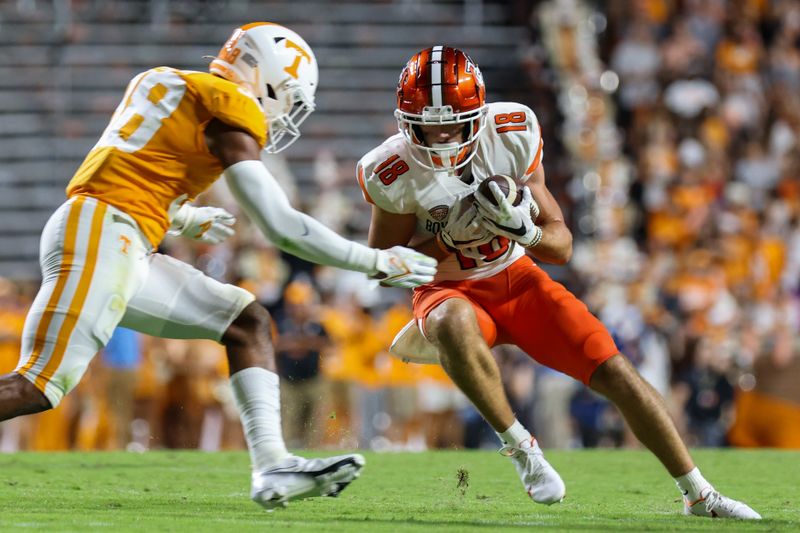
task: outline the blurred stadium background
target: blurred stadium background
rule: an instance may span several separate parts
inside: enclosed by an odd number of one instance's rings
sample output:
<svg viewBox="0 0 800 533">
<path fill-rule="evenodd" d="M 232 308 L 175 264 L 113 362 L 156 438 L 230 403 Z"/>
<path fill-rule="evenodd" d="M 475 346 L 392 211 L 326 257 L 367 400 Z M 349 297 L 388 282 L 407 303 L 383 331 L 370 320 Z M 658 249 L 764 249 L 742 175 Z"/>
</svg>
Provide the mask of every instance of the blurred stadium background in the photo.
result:
<svg viewBox="0 0 800 533">
<path fill-rule="evenodd" d="M 586 301 L 614 334 L 621 348 L 666 398 L 685 438 L 694 446 L 763 446 L 800 448 L 800 158 L 800 4 L 792 0 L 556 0 L 208 1 L 2 0 L 0 12 L 0 372 L 15 367 L 24 313 L 38 286 L 38 235 L 51 211 L 64 200 L 63 188 L 102 131 L 131 76 L 158 64 L 202 71 L 235 26 L 257 19 L 278 22 L 298 31 L 315 50 L 321 69 L 316 111 L 304 125 L 302 138 L 284 154 L 264 159 L 298 206 L 345 235 L 365 240 L 369 214 L 354 178 L 355 160 L 394 131 L 394 90 L 400 69 L 416 50 L 438 43 L 465 48 L 483 69 L 490 100 L 515 100 L 534 108 L 544 129 L 546 174 L 576 237 L 572 263 L 547 271 Z M 410 293 L 387 289 L 371 290 L 361 275 L 316 267 L 279 253 L 241 217 L 236 238 L 215 248 L 169 239 L 162 248 L 215 277 L 247 287 L 276 317 L 286 436 L 291 447 L 419 450 L 443 447 L 496 447 L 495 436 L 438 368 L 403 365 L 386 353 L 393 334 L 410 318 Z M 227 385 L 224 352 L 215 343 L 160 340 L 119 329 L 81 384 L 56 411 L 0 424 L 0 450 L 200 448 L 206 450 L 243 448 L 243 440 Z M 615 409 L 570 379 L 535 364 L 517 350 L 496 349 L 515 410 L 546 448 L 637 446 Z M 226 190 L 219 186 L 200 200 L 237 211 Z"/>
</svg>

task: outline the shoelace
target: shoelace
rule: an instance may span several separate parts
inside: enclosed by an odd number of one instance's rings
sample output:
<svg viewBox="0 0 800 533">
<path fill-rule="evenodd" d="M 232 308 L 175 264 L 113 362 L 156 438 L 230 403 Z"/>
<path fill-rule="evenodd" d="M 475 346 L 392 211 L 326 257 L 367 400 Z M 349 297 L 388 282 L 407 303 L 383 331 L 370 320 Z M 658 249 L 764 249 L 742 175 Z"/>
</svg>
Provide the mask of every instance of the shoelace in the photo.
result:
<svg viewBox="0 0 800 533">
<path fill-rule="evenodd" d="M 706 511 L 710 513 L 716 508 L 720 508 L 732 514 L 737 503 L 732 500 L 722 497 L 718 491 L 712 491 L 706 496 L 705 505 Z"/>
</svg>

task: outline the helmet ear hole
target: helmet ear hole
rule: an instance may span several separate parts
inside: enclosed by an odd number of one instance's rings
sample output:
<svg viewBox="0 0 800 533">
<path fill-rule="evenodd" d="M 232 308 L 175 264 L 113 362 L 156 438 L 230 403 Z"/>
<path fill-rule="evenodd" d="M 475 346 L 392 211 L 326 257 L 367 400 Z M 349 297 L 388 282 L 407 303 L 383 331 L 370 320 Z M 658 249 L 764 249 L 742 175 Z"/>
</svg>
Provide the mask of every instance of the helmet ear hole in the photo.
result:
<svg viewBox="0 0 800 533">
<path fill-rule="evenodd" d="M 267 96 L 272 99 L 276 99 L 276 94 L 271 84 L 266 84 Z"/>
</svg>

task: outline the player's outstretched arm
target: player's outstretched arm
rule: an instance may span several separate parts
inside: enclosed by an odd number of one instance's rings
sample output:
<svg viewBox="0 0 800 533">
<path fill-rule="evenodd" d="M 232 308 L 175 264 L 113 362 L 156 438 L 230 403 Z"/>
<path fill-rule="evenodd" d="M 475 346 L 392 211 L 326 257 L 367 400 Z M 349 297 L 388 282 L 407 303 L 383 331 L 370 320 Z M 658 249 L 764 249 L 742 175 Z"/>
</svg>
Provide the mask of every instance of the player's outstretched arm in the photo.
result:
<svg viewBox="0 0 800 533">
<path fill-rule="evenodd" d="M 405 287 L 412 287 L 432 281 L 436 271 L 436 260 L 406 248 L 396 247 L 389 250 L 377 250 L 343 238 L 319 222 L 292 207 L 282 189 L 260 160 L 260 148 L 254 138 L 246 132 L 234 128 L 219 121 L 213 121 L 206 130 L 206 138 L 211 153 L 218 157 L 225 169 L 224 174 L 232 193 L 242 208 L 267 237 L 281 249 L 303 259 L 316 263 L 363 272 L 382 280 L 384 284 Z"/>
</svg>

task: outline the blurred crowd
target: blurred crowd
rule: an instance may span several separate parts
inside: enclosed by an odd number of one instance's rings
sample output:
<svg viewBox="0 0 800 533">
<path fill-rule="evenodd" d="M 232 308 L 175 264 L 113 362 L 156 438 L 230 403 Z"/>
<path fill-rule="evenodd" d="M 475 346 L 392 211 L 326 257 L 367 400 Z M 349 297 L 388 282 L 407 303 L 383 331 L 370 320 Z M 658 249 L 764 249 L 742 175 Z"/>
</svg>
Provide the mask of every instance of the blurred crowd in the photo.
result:
<svg viewBox="0 0 800 533">
<path fill-rule="evenodd" d="M 546 175 L 575 235 L 575 255 L 567 267 L 545 268 L 586 302 L 612 332 L 619 346 L 668 403 L 683 435 L 692 446 L 800 446 L 800 34 L 800 4 L 790 0 L 631 0 L 619 2 L 554 1 L 508 3 L 510 21 L 528 20 L 528 37 L 518 45 L 519 82 L 501 98 L 523 102 L 535 110 L 544 130 Z M 273 314 L 286 439 L 291 447 L 369 448 L 381 450 L 496 446 L 495 435 L 437 366 L 406 365 L 386 352 L 394 335 L 411 317 L 410 293 L 373 287 L 362 275 L 318 267 L 279 253 L 241 216 L 233 240 L 212 248 L 176 239 L 164 242 L 164 250 L 216 277 L 248 288 Z M 228 385 L 223 348 L 211 342 L 154 339 L 119 329 L 85 378 L 58 410 L 0 424 L 0 449 L 130 449 L 189 447 L 210 450 L 244 447 Z M 547 447 L 636 446 L 620 416 L 605 401 L 563 375 L 540 366 L 511 346 L 494 349 L 517 415 Z M 354 161 L 338 161 L 334 152 L 323 150 L 315 156 L 315 191 L 300 193 L 285 159 L 270 155 L 265 161 L 296 205 L 343 234 L 363 238 L 368 212 L 353 179 Z M 2 280 L 0 291 L 0 372 L 16 365 L 24 313 L 36 287 Z M 200 201 L 238 210 L 224 186 L 217 186 Z"/>
<path fill-rule="evenodd" d="M 689 442 L 696 445 L 800 446 L 800 346 L 797 342 L 800 271 L 800 207 L 798 191 L 800 163 L 800 4 L 791 1 L 639 0 L 593 4 L 566 0 L 544 3 L 531 13 L 531 41 L 521 48 L 528 76 L 554 95 L 552 133 L 544 139 L 557 140 L 555 165 L 544 167 L 563 184 L 561 197 L 577 239 L 573 261 L 561 278 L 578 293 L 611 330 L 620 347 L 669 402 Z M 587 399 L 582 417 L 591 426 L 615 425 L 617 418 Z"/>
</svg>

